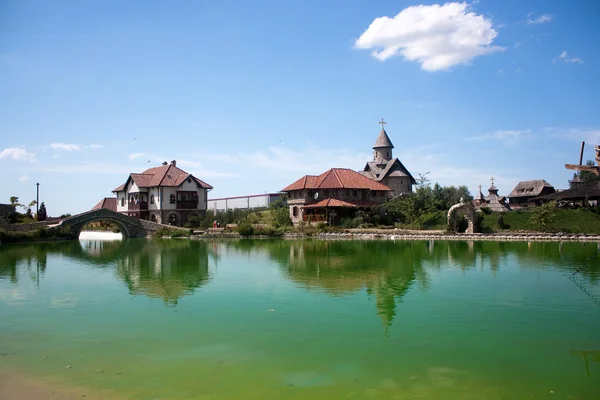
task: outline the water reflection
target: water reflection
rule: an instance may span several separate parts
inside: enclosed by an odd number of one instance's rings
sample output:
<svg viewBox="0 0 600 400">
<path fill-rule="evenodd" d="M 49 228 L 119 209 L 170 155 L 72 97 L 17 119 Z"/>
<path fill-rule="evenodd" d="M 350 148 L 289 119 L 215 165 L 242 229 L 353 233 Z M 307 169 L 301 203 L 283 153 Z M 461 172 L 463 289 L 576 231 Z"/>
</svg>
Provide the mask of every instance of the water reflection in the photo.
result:
<svg viewBox="0 0 600 400">
<path fill-rule="evenodd" d="M 28 245 L 0 245 L 0 279 L 8 279 L 14 284 L 18 284 L 19 280 L 27 277 L 39 283 L 45 272 L 49 258 L 64 257 L 76 260 L 81 264 L 99 268 L 114 270 L 117 277 L 125 283 L 131 294 L 140 294 L 164 300 L 166 304 L 175 305 L 182 296 L 188 295 L 209 281 L 207 242 L 182 240 L 133 240 L 113 241 L 84 240 L 66 242 L 44 243 Z"/>
<path fill-rule="evenodd" d="M 334 296 L 365 290 L 374 297 L 377 311 L 387 331 L 397 314 L 398 305 L 412 288 L 427 290 L 431 284 L 430 273 L 446 268 L 453 268 L 466 272 L 470 270 L 489 268 L 493 276 L 504 266 L 508 265 L 511 258 L 516 258 L 516 264 L 525 269 L 544 269 L 551 268 L 565 271 L 567 277 L 576 271 L 583 280 L 577 286 L 585 288 L 585 284 L 596 284 L 600 275 L 600 263 L 592 262 L 598 255 L 598 245 L 589 243 L 511 242 L 485 242 L 473 241 L 467 242 L 405 241 L 401 242 L 381 241 L 323 241 L 315 240 L 293 241 L 262 241 L 243 240 L 222 242 L 220 246 L 213 244 L 212 250 L 218 260 L 221 252 L 236 251 L 254 255 L 265 254 L 278 264 L 284 276 L 307 290 L 320 290 Z M 586 294 L 594 299 L 599 298 L 588 290 Z"/>
<path fill-rule="evenodd" d="M 153 241 L 125 241 L 130 248 L 132 243 L 138 245 L 126 252 L 118 259 L 116 271 L 118 277 L 124 281 L 132 294 L 143 294 L 151 297 L 162 298 L 167 304 L 176 305 L 179 298 L 192 293 L 198 288 L 209 281 L 208 254 L 206 242 L 200 241 L 178 240 L 168 240 L 159 242 Z"/>
<path fill-rule="evenodd" d="M 39 284 L 43 277 L 50 257 L 67 257 L 94 268 L 112 269 L 117 277 L 125 283 L 130 293 L 163 299 L 166 304 L 174 305 L 182 297 L 190 294 L 210 280 L 209 257 L 218 265 L 220 259 L 228 252 L 240 252 L 250 256 L 250 262 L 270 261 L 276 263 L 283 277 L 308 290 L 318 290 L 336 296 L 365 291 L 372 297 L 384 327 L 389 327 L 397 316 L 398 306 L 409 291 L 414 289 L 427 290 L 431 284 L 431 274 L 447 267 L 464 271 L 489 269 L 493 275 L 508 265 L 517 265 L 523 269 L 557 269 L 565 272 L 565 277 L 572 277 L 575 284 L 600 306 L 600 297 L 593 286 L 597 284 L 600 272 L 598 245 L 589 243 L 465 242 L 409 241 L 336 241 L 236 240 L 211 242 L 187 240 L 133 240 L 118 241 L 79 241 L 25 245 L 0 245 L 0 279 L 6 279 L 15 284 L 26 277 Z"/>
</svg>

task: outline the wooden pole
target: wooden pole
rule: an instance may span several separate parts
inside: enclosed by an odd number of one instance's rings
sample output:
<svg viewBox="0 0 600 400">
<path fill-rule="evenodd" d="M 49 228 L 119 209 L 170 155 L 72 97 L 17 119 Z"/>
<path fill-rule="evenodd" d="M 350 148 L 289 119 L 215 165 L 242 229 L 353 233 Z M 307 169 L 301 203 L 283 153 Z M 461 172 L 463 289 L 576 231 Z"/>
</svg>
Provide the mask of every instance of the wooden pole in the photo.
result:
<svg viewBox="0 0 600 400">
<path fill-rule="evenodd" d="M 582 164 L 583 158 L 585 144 L 585 141 L 582 141 L 581 150 L 580 154 L 579 165 L 584 165 Z"/>
</svg>

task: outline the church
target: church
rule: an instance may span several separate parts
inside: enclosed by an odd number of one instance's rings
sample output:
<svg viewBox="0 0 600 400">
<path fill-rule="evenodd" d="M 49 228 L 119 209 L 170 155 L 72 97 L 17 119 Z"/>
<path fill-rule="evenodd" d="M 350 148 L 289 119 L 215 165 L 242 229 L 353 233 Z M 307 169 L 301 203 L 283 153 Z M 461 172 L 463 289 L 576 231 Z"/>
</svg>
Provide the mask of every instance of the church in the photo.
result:
<svg viewBox="0 0 600 400">
<path fill-rule="evenodd" d="M 361 174 L 392 189 L 391 196 L 396 197 L 403 194 L 412 192 L 412 186 L 417 183 L 411 174 L 398 158 L 393 158 L 393 151 L 394 147 L 384 128 L 385 122 L 382 118 L 381 124 L 382 128 L 373 147 L 374 152 L 372 161 L 367 162 Z"/>
<path fill-rule="evenodd" d="M 293 223 L 308 222 L 326 222 L 331 225 L 340 223 L 343 218 L 352 217 L 357 210 L 381 205 L 388 199 L 412 192 L 412 186 L 416 183 L 414 178 L 398 158 L 393 157 L 393 145 L 384 128 L 385 121 L 381 120 L 382 128 L 373 148 L 374 152 L 372 161 L 367 162 L 363 170 L 358 172 L 344 168 L 332 168 L 319 175 L 305 175 L 280 191 L 287 194 L 287 202 Z"/>
</svg>

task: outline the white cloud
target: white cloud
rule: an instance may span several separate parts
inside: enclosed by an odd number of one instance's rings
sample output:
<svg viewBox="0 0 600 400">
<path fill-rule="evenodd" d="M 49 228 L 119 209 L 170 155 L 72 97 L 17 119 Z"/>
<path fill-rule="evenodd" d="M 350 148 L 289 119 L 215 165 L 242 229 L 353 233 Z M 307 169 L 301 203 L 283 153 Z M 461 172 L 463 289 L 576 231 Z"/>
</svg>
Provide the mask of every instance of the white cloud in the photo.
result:
<svg viewBox="0 0 600 400">
<path fill-rule="evenodd" d="M 547 127 L 544 129 L 548 134 L 549 136 L 554 137 L 570 140 L 577 141 L 584 141 L 592 146 L 600 143 L 600 128 L 571 128 L 551 127 Z"/>
<path fill-rule="evenodd" d="M 27 175 L 23 175 L 17 179 L 22 182 L 26 181 L 30 179 Z"/>
<path fill-rule="evenodd" d="M 134 160 L 142 157 L 147 156 L 147 153 L 143 153 L 144 152 L 140 153 L 133 153 L 129 154 L 128 159 L 130 160 Z"/>
<path fill-rule="evenodd" d="M 547 23 L 548 22 L 552 21 L 554 17 L 550 14 L 543 14 L 537 17 L 535 17 L 533 12 L 530 12 L 527 16 L 527 20 L 526 25 L 539 24 Z"/>
<path fill-rule="evenodd" d="M 420 62 L 422 70 L 431 71 L 446 70 L 456 65 L 468 63 L 478 56 L 504 50 L 502 47 L 491 45 L 498 33 L 492 28 L 492 21 L 482 16 L 469 11 L 469 5 L 465 3 L 458 3 L 454 2 L 441 5 L 423 5 L 407 7 L 393 18 L 385 17 L 376 18 L 362 35 L 355 41 L 355 47 L 361 49 L 383 49 L 373 50 L 372 56 L 382 61 L 396 55 L 401 54 L 406 60 Z"/>
<path fill-rule="evenodd" d="M 22 161 L 27 161 L 34 162 L 36 161 L 35 154 L 28 151 L 22 147 L 15 147 L 3 149 L 0 153 L 0 159 L 10 159 Z"/>
<path fill-rule="evenodd" d="M 511 146 L 516 144 L 522 137 L 531 133 L 531 130 L 527 129 L 525 130 L 498 130 L 494 132 L 489 133 L 477 136 L 466 138 L 466 140 L 471 141 L 478 141 L 489 140 L 500 141 L 507 145 Z"/>
<path fill-rule="evenodd" d="M 572 63 L 583 64 L 583 60 L 581 58 L 577 57 L 572 57 L 566 52 L 568 51 L 563 51 L 558 57 L 553 60 L 553 62 L 556 62 L 561 61 L 567 63 Z"/>
<path fill-rule="evenodd" d="M 98 144 L 84 145 L 79 144 L 61 143 L 52 143 L 51 142 L 50 147 L 55 150 L 70 151 L 81 151 L 87 149 L 99 149 L 103 148 L 103 146 Z"/>
<path fill-rule="evenodd" d="M 79 151 L 83 149 L 84 148 L 80 145 L 75 144 L 57 143 L 51 143 L 50 146 L 51 148 L 56 150 L 73 151 Z"/>
</svg>

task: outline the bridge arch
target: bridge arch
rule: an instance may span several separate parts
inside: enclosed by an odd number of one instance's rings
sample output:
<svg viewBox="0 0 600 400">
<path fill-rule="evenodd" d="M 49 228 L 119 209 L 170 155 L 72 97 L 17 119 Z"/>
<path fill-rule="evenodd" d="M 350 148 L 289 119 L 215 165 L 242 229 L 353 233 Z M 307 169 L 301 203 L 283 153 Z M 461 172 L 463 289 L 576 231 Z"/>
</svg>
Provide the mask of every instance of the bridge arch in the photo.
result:
<svg viewBox="0 0 600 400">
<path fill-rule="evenodd" d="M 468 222 L 468 226 L 465 233 L 475 233 L 476 229 L 475 221 L 476 219 L 476 212 L 475 208 L 471 202 L 464 202 L 464 198 L 461 198 L 460 203 L 454 205 L 449 209 L 448 214 L 447 230 L 452 233 L 458 233 L 458 217 L 462 215 L 466 218 Z"/>
<path fill-rule="evenodd" d="M 113 223 L 118 226 L 123 236 L 127 238 L 133 237 L 127 224 L 120 220 L 116 218 L 101 216 L 93 216 L 87 219 L 83 219 L 74 225 L 70 224 L 72 233 L 75 237 L 79 237 L 79 235 L 83 229 L 86 225 L 92 222 L 99 222 L 101 221 Z M 63 221 L 63 224 L 66 223 L 68 224 L 68 222 Z"/>
</svg>

